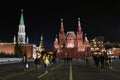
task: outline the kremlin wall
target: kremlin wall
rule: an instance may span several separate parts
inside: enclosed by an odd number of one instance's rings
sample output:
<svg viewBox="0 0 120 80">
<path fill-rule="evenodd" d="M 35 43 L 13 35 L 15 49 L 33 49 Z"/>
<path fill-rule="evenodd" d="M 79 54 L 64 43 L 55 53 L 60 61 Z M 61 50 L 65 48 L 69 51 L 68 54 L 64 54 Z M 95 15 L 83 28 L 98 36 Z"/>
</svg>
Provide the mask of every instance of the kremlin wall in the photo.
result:
<svg viewBox="0 0 120 80">
<path fill-rule="evenodd" d="M 33 48 L 35 47 L 32 44 L 21 44 L 21 45 L 19 45 L 19 48 L 20 48 L 19 52 L 17 51 L 18 49 L 17 49 L 18 45 L 12 43 L 0 43 L 0 53 L 9 54 L 9 55 L 14 55 L 15 53 L 20 53 L 21 55 L 26 55 L 28 58 L 31 58 L 33 53 Z M 21 50 L 21 51 L 20 51 Z"/>
<path fill-rule="evenodd" d="M 29 44 L 29 39 L 30 38 L 26 37 L 25 27 L 24 23 L 23 10 L 24 9 L 21 9 L 20 23 L 18 27 L 18 34 L 16 38 L 15 34 L 13 38 L 13 43 L 10 43 L 0 42 L 0 55 L 1 53 L 7 55 L 7 54 L 12 55 L 18 54 L 19 55 L 24 56 L 24 55 L 28 58 L 32 58 L 34 53 L 37 53 L 35 52 L 36 46 L 35 44 Z"/>
</svg>

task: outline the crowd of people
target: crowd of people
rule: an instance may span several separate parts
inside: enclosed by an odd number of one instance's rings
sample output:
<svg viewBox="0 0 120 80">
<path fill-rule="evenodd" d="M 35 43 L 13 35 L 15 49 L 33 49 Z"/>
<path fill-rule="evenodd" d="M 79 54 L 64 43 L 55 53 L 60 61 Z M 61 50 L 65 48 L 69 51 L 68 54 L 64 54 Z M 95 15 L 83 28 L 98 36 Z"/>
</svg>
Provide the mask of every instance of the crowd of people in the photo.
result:
<svg viewBox="0 0 120 80">
<path fill-rule="evenodd" d="M 34 67 L 36 73 L 39 71 L 40 67 L 40 65 L 44 64 L 42 65 L 44 65 L 44 69 L 47 74 L 48 68 L 49 67 L 51 63 L 52 62 L 55 63 L 55 59 L 53 57 L 53 60 L 52 58 L 50 63 L 50 60 L 50 59 L 48 55 L 43 56 L 41 57 L 40 55 L 36 55 L 36 57 L 33 61 L 33 62 L 35 65 L 34 64 L 35 69 Z M 24 71 L 29 68 L 29 66 L 28 61 L 26 56 L 23 56 L 22 61 Z"/>
<path fill-rule="evenodd" d="M 95 54 L 93 55 L 93 59 L 97 68 L 99 69 L 100 68 L 107 68 L 111 69 L 112 67 L 112 60 L 111 55 L 109 55 L 105 52 L 100 53 L 102 54 Z"/>
<path fill-rule="evenodd" d="M 35 71 L 38 72 L 39 69 L 41 64 L 45 65 L 44 66 L 45 73 L 49 72 L 48 71 L 49 66 L 57 61 L 55 60 L 54 56 L 52 59 L 50 56 L 46 55 L 40 56 L 41 55 L 36 55 L 36 58 L 34 60 L 35 67 Z"/>
<path fill-rule="evenodd" d="M 111 55 L 109 55 L 105 52 L 100 53 L 102 54 L 94 54 L 92 57 L 94 61 L 95 65 L 98 69 L 101 68 L 111 69 L 112 67 L 112 60 Z M 48 69 L 51 64 L 55 64 L 56 62 L 56 58 L 54 57 L 51 58 L 49 55 L 43 55 L 45 56 L 41 55 L 43 56 L 39 55 L 36 55 L 36 59 L 35 57 L 34 62 L 35 66 L 34 64 L 35 69 L 34 67 L 36 73 L 39 71 L 41 63 L 42 64 L 44 65 L 44 70 L 46 74 L 48 71 Z M 22 61 L 24 69 L 24 70 L 28 68 L 29 68 L 28 62 L 26 57 L 24 55 Z M 69 62 L 70 61 L 71 62 L 72 61 L 72 57 L 70 58 L 64 58 L 63 62 L 64 61 L 65 62 Z M 89 58 L 85 57 L 87 58 L 85 60 L 87 65 L 89 66 L 90 60 L 89 62 Z"/>
</svg>

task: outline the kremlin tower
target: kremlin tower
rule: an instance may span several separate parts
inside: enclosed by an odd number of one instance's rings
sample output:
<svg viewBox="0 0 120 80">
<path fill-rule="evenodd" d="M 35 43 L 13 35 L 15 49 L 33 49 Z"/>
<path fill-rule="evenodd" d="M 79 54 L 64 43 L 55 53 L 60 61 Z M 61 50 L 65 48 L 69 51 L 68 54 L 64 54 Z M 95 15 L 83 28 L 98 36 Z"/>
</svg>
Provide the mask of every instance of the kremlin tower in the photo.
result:
<svg viewBox="0 0 120 80">
<path fill-rule="evenodd" d="M 57 35 L 56 35 L 54 43 L 54 48 L 59 49 L 59 46 L 58 39 Z"/>
<path fill-rule="evenodd" d="M 84 51 L 83 40 L 83 32 L 81 28 L 80 18 L 78 18 L 78 26 L 77 35 L 76 33 L 77 37 L 76 36 L 77 43 L 77 51 Z"/>
<path fill-rule="evenodd" d="M 63 19 L 61 19 L 61 23 L 59 35 L 59 46 L 62 47 L 64 46 L 65 42 L 65 35 L 63 23 Z"/>
<path fill-rule="evenodd" d="M 45 48 L 43 42 L 43 35 L 41 35 L 40 42 L 39 46 L 37 50 L 40 52 L 45 51 Z"/>
<path fill-rule="evenodd" d="M 18 40 L 17 41 L 18 41 L 18 44 L 25 44 L 28 43 L 30 41 L 28 40 L 28 36 L 26 40 L 26 32 L 25 32 L 24 18 L 23 18 L 23 9 L 21 9 L 21 17 L 20 17 L 20 24 L 19 24 L 19 29 L 18 29 Z M 27 40 L 27 41 L 26 41 Z"/>
</svg>

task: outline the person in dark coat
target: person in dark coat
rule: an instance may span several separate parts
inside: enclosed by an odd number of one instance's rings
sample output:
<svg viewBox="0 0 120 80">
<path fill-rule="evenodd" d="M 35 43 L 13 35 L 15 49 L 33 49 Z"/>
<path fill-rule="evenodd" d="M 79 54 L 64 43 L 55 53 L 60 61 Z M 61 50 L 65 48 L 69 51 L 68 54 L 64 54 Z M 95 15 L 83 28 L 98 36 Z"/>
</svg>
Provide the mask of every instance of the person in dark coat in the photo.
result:
<svg viewBox="0 0 120 80">
<path fill-rule="evenodd" d="M 99 64 L 100 58 L 99 54 L 94 54 L 93 59 L 95 63 L 95 65 L 99 70 Z"/>
<path fill-rule="evenodd" d="M 38 54 L 34 61 L 36 73 L 39 69 L 40 65 L 41 61 L 40 63 L 40 56 L 39 58 Z"/>
<path fill-rule="evenodd" d="M 105 59 L 104 54 L 101 54 L 100 56 L 100 60 L 101 68 L 105 68 L 104 67 L 105 61 L 104 63 Z"/>
<path fill-rule="evenodd" d="M 22 60 L 24 71 L 27 67 L 28 69 L 28 64 L 27 59 L 24 55 L 23 57 Z"/>
</svg>

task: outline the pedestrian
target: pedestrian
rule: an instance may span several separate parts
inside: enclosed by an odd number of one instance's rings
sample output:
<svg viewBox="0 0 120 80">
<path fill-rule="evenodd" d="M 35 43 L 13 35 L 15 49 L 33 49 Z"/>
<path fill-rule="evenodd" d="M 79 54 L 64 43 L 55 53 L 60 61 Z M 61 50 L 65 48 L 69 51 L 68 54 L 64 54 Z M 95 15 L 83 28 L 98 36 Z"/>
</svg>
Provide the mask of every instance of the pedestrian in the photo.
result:
<svg viewBox="0 0 120 80">
<path fill-rule="evenodd" d="M 104 63 L 105 59 L 103 52 L 101 55 L 100 53 L 100 60 L 101 68 L 104 68 L 105 61 Z"/>
<path fill-rule="evenodd" d="M 37 55 L 34 61 L 35 67 L 36 74 L 38 71 L 40 66 L 41 60 L 40 62 L 40 57 Z"/>
<path fill-rule="evenodd" d="M 110 54 L 108 55 L 109 65 L 109 69 L 112 69 L 112 59 Z"/>
<path fill-rule="evenodd" d="M 24 70 L 24 72 L 26 68 L 27 69 L 29 67 L 28 62 L 26 56 L 23 56 L 22 61 Z"/>
<path fill-rule="evenodd" d="M 44 65 L 46 74 L 48 72 L 48 68 L 50 64 L 50 62 L 48 58 L 48 56 L 46 56 L 44 60 Z"/>
<path fill-rule="evenodd" d="M 99 54 L 94 54 L 93 59 L 95 63 L 95 65 L 97 68 L 98 70 L 100 65 L 99 64 L 100 59 Z"/>
</svg>

